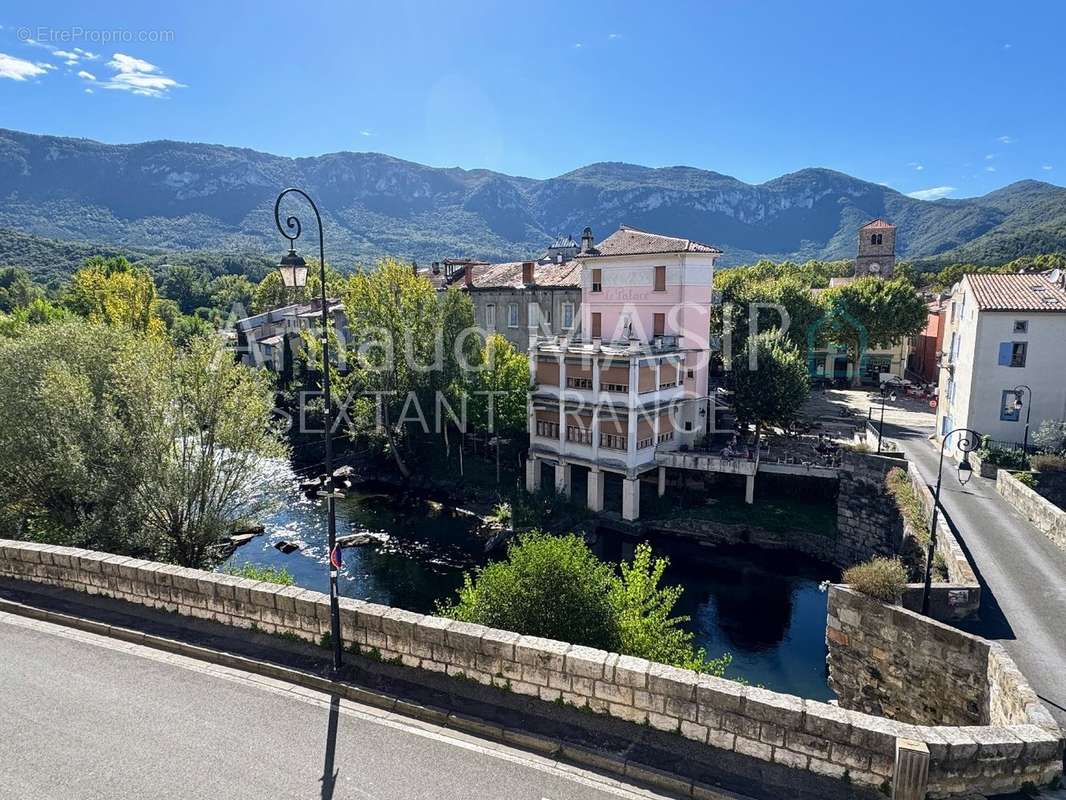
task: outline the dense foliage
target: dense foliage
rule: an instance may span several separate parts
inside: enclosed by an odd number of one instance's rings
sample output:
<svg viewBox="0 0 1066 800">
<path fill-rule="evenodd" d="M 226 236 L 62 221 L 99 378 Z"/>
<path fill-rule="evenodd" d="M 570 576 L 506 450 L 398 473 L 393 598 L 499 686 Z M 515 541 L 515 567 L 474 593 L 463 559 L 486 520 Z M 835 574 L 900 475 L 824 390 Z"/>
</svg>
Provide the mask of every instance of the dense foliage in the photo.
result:
<svg viewBox="0 0 1066 800">
<path fill-rule="evenodd" d="M 621 565 L 619 575 L 611 565 L 598 559 L 579 536 L 556 536 L 531 531 L 509 547 L 507 560 L 489 564 L 473 576 L 468 574 L 455 602 L 438 606 L 441 615 L 525 634 L 559 640 L 721 675 L 729 665 L 729 656 L 709 660 L 703 651 L 693 648 L 693 635 L 680 627 L 688 618 L 672 615 L 682 588 L 660 586 L 668 560 L 654 557 L 648 544 L 638 546 L 632 562 Z"/>
<path fill-rule="evenodd" d="M 875 557 L 867 561 L 849 568 L 842 574 L 842 582 L 862 593 L 888 603 L 899 603 L 908 581 L 907 569 L 901 560 L 893 558 Z"/>
<path fill-rule="evenodd" d="M 740 422 L 755 425 L 756 439 L 767 426 L 774 425 L 785 427 L 794 419 L 809 395 L 809 376 L 807 366 L 797 347 L 779 336 L 772 330 L 747 338 L 744 351 L 733 360 L 732 369 L 735 414 Z"/>
</svg>

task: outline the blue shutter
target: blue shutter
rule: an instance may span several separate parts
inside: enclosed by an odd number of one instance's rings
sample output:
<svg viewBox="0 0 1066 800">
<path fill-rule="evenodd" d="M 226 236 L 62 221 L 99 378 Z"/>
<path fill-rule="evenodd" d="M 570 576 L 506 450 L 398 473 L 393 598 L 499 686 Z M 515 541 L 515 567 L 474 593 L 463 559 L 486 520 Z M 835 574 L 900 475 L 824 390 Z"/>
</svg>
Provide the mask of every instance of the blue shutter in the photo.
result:
<svg viewBox="0 0 1066 800">
<path fill-rule="evenodd" d="M 1001 342 L 999 346 L 998 365 L 1005 366 L 1010 366 L 1012 358 L 1012 342 Z"/>
</svg>

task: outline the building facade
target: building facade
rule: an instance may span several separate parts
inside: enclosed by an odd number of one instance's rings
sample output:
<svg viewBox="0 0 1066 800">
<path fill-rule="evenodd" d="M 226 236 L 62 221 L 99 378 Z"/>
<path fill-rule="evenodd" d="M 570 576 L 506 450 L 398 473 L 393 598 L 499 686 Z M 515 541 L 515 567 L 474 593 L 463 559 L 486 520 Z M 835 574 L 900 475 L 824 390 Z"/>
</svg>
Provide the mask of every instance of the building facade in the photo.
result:
<svg viewBox="0 0 1066 800">
<path fill-rule="evenodd" d="M 967 427 L 1001 442 L 1022 444 L 1027 410 L 1034 430 L 1045 420 L 1066 420 L 1066 291 L 1039 275 L 1016 274 L 994 275 L 967 274 L 953 290 L 948 309 L 941 361 L 942 374 L 937 412 L 937 435 L 941 437 L 956 427 Z M 1017 390 L 1022 385 L 1032 388 Z"/>
<path fill-rule="evenodd" d="M 605 511 L 607 475 L 621 482 L 620 513 L 625 520 L 637 519 L 640 512 L 640 476 L 656 468 L 655 452 L 690 446 L 714 423 L 708 392 L 710 309 L 714 267 L 722 251 L 702 243 L 623 227 L 595 247 L 589 228 L 584 231 L 578 261 L 581 287 L 580 329 L 569 335 L 537 337 L 530 346 L 531 378 L 534 386 L 529 407 L 530 448 L 526 468 L 526 489 L 534 492 L 548 479 L 559 492 L 572 496 L 582 486 L 590 510 Z"/>
<path fill-rule="evenodd" d="M 239 362 L 251 367 L 262 367 L 280 373 L 292 366 L 292 359 L 302 351 L 302 332 L 318 327 L 321 316 L 321 305 L 319 300 L 302 304 L 291 304 L 242 319 L 235 322 L 236 342 L 235 354 Z M 327 299 L 329 314 L 333 322 L 339 342 L 346 347 L 348 340 L 347 320 L 343 304 L 338 298 Z M 335 353 L 332 361 L 341 358 L 344 353 Z"/>
</svg>

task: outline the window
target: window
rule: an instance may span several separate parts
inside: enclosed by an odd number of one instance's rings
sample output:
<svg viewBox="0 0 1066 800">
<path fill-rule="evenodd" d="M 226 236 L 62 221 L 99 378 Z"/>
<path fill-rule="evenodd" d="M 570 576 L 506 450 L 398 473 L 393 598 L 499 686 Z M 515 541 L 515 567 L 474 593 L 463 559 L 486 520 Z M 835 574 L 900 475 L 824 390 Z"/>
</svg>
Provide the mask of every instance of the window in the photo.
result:
<svg viewBox="0 0 1066 800">
<path fill-rule="evenodd" d="M 496 308 L 495 304 L 488 304 L 485 309 L 485 326 L 487 330 L 495 330 L 496 324 Z"/>
<path fill-rule="evenodd" d="M 1014 368 L 1025 368 L 1027 357 L 1027 342 L 1001 342 L 999 348 L 998 364 L 1002 366 L 1006 366 Z"/>
<path fill-rule="evenodd" d="M 519 328 L 518 303 L 508 303 L 507 308 L 508 321 L 507 323 L 510 328 Z"/>
<path fill-rule="evenodd" d="M 881 245 L 883 242 L 883 234 L 871 234 L 870 241 L 871 245 Z"/>
<path fill-rule="evenodd" d="M 584 444 L 592 444 L 592 434 L 591 430 L 575 426 L 567 426 L 566 431 L 566 437 L 568 441 L 576 442 Z"/>
<path fill-rule="evenodd" d="M 628 384 L 621 384 L 606 382 L 601 382 L 601 391 L 609 392 L 626 393 L 630 392 Z"/>
<path fill-rule="evenodd" d="M 617 434 L 601 433 L 600 438 L 599 445 L 605 448 L 617 450 L 627 450 L 626 436 Z"/>
<path fill-rule="evenodd" d="M 573 328 L 574 320 L 574 303 L 564 302 L 562 305 L 562 326 L 565 331 Z"/>
<path fill-rule="evenodd" d="M 687 379 L 694 379 L 694 370 L 690 369 L 686 370 Z"/>
<path fill-rule="evenodd" d="M 1018 398 L 1013 389 L 1002 391 L 1000 417 L 1000 421 L 1015 422 L 1019 421 L 1020 415 L 1020 410 L 1017 406 Z"/>
<path fill-rule="evenodd" d="M 559 424 L 556 422 L 542 421 L 536 421 L 536 434 L 541 437 L 548 438 L 557 439 L 559 435 Z"/>
<path fill-rule="evenodd" d="M 597 293 L 602 291 L 602 269 L 592 269 L 592 285 L 591 292 Z"/>
<path fill-rule="evenodd" d="M 655 313 L 653 318 L 654 334 L 656 336 L 663 336 L 665 333 L 665 314 L 661 313 Z"/>
<path fill-rule="evenodd" d="M 601 312 L 593 312 L 591 315 L 591 325 L 592 329 L 591 334 L 592 338 L 600 338 L 602 334 Z"/>
<path fill-rule="evenodd" d="M 661 292 L 666 290 L 666 266 L 656 266 L 654 269 L 654 291 Z"/>
<path fill-rule="evenodd" d="M 1014 323 L 1014 333 L 1027 334 L 1028 332 L 1028 320 L 1015 320 Z"/>
<path fill-rule="evenodd" d="M 591 390 L 593 388 L 592 384 L 592 380 L 593 379 L 579 376 L 575 377 L 567 376 L 567 386 L 570 388 Z"/>
</svg>

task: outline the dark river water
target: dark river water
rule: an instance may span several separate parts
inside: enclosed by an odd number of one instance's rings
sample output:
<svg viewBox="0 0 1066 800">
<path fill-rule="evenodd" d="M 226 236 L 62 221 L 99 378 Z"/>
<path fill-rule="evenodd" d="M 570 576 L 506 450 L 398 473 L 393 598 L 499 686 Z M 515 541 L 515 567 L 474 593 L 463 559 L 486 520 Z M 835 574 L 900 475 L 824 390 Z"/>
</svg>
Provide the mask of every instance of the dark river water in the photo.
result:
<svg viewBox="0 0 1066 800">
<path fill-rule="evenodd" d="M 690 616 L 697 643 L 713 657 L 727 652 L 734 656 L 728 677 L 742 677 L 750 683 L 815 699 L 833 698 L 826 684 L 824 633 L 827 595 L 818 589 L 820 581 L 835 577 L 831 568 L 796 556 L 765 553 L 754 549 L 701 548 L 679 549 L 674 542 L 654 540 L 654 548 L 672 557 L 665 581 L 686 587 L 677 611 Z M 385 541 L 345 550 L 339 585 L 341 595 L 430 613 L 438 599 L 453 597 L 465 573 L 485 562 L 484 541 L 468 518 L 447 515 L 418 500 L 399 501 L 387 494 L 351 494 L 337 504 L 337 535 L 362 532 L 380 533 Z M 265 533 L 237 550 L 220 568 L 248 563 L 286 568 L 301 587 L 328 592 L 328 581 L 325 513 L 323 506 L 294 491 L 265 522 Z M 634 541 L 602 532 L 595 546 L 599 556 L 614 561 L 631 556 Z M 298 543 L 302 549 L 286 555 L 273 546 L 284 539 Z"/>
</svg>

